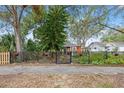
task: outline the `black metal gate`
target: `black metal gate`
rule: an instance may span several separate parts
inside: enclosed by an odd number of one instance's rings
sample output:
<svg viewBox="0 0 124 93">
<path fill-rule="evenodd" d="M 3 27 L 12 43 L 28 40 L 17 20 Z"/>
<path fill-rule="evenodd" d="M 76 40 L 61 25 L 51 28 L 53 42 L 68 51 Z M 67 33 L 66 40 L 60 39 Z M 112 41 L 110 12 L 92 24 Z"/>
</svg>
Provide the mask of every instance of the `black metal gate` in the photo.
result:
<svg viewBox="0 0 124 93">
<path fill-rule="evenodd" d="M 59 64 L 71 64 L 72 62 L 72 53 L 70 52 L 64 53 L 66 52 L 56 52 L 56 63 Z"/>
</svg>

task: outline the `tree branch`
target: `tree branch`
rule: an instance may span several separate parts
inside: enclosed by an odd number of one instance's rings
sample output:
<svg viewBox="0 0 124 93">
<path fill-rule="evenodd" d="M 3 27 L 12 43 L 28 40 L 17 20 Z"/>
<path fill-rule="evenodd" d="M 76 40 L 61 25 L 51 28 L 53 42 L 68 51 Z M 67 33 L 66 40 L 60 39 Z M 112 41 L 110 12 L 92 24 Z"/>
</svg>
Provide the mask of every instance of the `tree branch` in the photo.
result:
<svg viewBox="0 0 124 93">
<path fill-rule="evenodd" d="M 6 9 L 13 15 L 12 11 L 11 11 L 7 5 L 5 5 Z"/>
<path fill-rule="evenodd" d="M 107 25 L 108 24 L 103 24 L 99 22 L 98 24 L 100 24 L 100 25 L 114 30 L 119 32 L 124 33 L 124 31 L 118 29 Z"/>
<path fill-rule="evenodd" d="M 22 7 L 22 9 L 19 16 L 19 23 L 22 17 L 23 12 L 25 8 L 26 7 Z"/>
</svg>

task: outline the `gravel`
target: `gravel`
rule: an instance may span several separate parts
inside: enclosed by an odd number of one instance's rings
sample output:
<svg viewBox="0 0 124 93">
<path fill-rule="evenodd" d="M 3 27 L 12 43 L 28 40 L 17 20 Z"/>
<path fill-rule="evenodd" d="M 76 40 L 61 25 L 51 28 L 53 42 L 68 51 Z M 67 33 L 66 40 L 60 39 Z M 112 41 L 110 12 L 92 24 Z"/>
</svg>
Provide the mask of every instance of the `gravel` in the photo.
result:
<svg viewBox="0 0 124 93">
<path fill-rule="evenodd" d="M 46 74 L 81 74 L 79 73 L 84 74 L 116 74 L 120 73 L 124 74 L 124 67 L 98 67 L 92 66 L 94 67 L 86 66 L 81 66 L 83 67 L 79 66 L 81 67 L 77 66 L 68 66 L 57 65 L 53 66 L 0 66 L 0 74 L 11 74 L 26 73 L 36 73 L 41 74 L 39 73 L 43 74 L 41 73 Z"/>
</svg>

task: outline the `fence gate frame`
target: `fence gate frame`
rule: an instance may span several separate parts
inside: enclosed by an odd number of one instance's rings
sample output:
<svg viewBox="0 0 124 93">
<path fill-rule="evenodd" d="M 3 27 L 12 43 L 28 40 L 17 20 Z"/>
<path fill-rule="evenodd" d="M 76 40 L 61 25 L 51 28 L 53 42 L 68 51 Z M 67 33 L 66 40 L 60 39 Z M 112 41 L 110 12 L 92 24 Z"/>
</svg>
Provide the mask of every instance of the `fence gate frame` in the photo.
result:
<svg viewBox="0 0 124 93">
<path fill-rule="evenodd" d="M 70 64 L 72 63 L 72 52 L 68 52 L 66 53 L 59 51 L 57 51 L 56 54 L 56 64 Z M 67 62 L 63 63 L 61 60 L 60 62 L 60 56 L 63 56 L 63 54 L 66 58 L 68 55 L 69 59 L 67 60 L 65 61 Z M 61 53 L 62 53 L 62 54 L 61 55 Z"/>
<path fill-rule="evenodd" d="M 10 64 L 10 52 L 0 52 L 0 64 Z"/>
</svg>

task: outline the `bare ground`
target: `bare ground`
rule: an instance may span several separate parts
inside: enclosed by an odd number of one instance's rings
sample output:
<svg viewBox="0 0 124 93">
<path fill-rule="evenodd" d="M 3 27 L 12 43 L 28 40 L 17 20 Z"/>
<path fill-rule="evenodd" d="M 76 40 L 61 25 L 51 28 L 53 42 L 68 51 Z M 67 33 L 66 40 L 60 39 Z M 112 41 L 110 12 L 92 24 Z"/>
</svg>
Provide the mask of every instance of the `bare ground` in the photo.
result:
<svg viewBox="0 0 124 93">
<path fill-rule="evenodd" d="M 6 87 L 7 88 L 38 88 L 88 88 L 95 88 L 99 87 L 104 88 L 123 88 L 124 86 L 124 74 L 104 75 L 106 74 L 38 74 L 28 73 L 30 74 L 23 73 L 20 73 L 16 74 L 12 74 L 4 75 L 0 75 L 0 87 L 2 88 Z"/>
<path fill-rule="evenodd" d="M 122 66 L 116 67 L 107 67 L 101 66 L 103 67 L 97 66 L 85 66 L 69 64 L 71 65 L 64 64 L 66 65 L 46 64 L 41 64 L 37 63 L 33 64 L 27 64 L 23 63 L 25 64 L 16 64 L 4 65 L 0 66 L 0 87 L 3 88 L 124 88 L 124 69 Z M 73 72 L 75 73 L 72 73 Z M 79 73 L 80 72 L 82 73 Z M 85 72 L 87 73 L 84 73 Z M 98 73 L 95 73 L 96 72 Z M 122 73 L 119 73 L 120 72 Z"/>
</svg>

